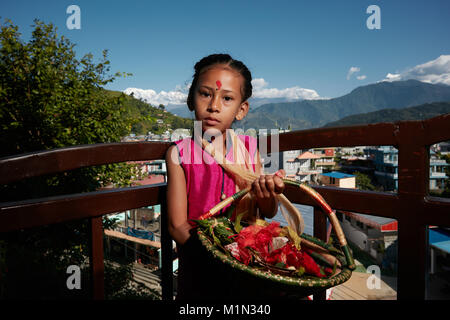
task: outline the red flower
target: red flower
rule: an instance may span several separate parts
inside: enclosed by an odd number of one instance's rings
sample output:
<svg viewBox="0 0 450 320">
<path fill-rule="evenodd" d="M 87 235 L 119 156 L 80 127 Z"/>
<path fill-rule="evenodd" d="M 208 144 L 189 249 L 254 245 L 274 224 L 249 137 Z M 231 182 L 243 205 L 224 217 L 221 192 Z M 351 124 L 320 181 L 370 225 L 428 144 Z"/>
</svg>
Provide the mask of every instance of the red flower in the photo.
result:
<svg viewBox="0 0 450 320">
<path fill-rule="evenodd" d="M 298 258 L 296 250 L 297 252 L 298 250 L 291 244 L 288 243 L 281 248 L 280 248 L 271 252 L 271 254 L 267 257 L 266 262 L 273 265 L 280 263 L 284 264 L 286 268 L 292 267 L 292 266 L 296 268 L 296 269 L 301 266 L 300 261 Z"/>
<path fill-rule="evenodd" d="M 293 244 L 289 243 L 279 249 L 275 250 L 267 257 L 266 262 L 270 264 L 275 265 L 278 263 L 283 263 L 287 269 L 292 266 L 296 268 L 302 267 L 305 269 L 305 273 L 319 277 L 325 277 L 325 275 L 321 273 L 319 266 L 317 264 L 306 252 L 297 250 Z"/>
<path fill-rule="evenodd" d="M 316 262 L 314 261 L 312 257 L 308 255 L 304 250 L 303 252 L 299 252 L 301 255 L 302 265 L 305 269 L 305 272 L 312 275 L 319 277 L 325 277 L 325 275 L 320 272 L 320 269 Z"/>
<path fill-rule="evenodd" d="M 278 222 L 272 222 L 265 227 L 257 224 L 244 228 L 236 237 L 237 249 L 236 247 L 233 256 L 244 264 L 248 265 L 252 259 L 252 253 L 250 249 L 256 251 L 265 262 L 272 265 L 282 263 L 286 268 L 293 267 L 297 270 L 301 267 L 305 268 L 305 273 L 319 277 L 325 277 L 317 264 L 310 255 L 304 251 L 300 251 L 291 243 L 287 243 L 282 247 L 272 251 L 272 240 L 280 234 L 281 229 Z"/>
<path fill-rule="evenodd" d="M 236 238 L 241 257 L 240 261 L 247 264 L 251 261 L 251 255 L 249 249 L 250 248 L 256 251 L 265 259 L 268 255 L 271 244 L 273 237 L 278 236 L 281 230 L 278 222 L 272 222 L 266 227 L 259 225 L 252 225 L 243 229 Z"/>
</svg>

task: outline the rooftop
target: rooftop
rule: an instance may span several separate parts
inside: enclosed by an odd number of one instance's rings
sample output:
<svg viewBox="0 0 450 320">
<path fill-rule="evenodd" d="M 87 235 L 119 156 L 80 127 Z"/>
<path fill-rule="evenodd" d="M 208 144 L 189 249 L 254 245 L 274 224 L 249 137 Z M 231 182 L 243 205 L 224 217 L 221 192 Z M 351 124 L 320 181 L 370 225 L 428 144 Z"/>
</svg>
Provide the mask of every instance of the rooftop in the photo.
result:
<svg viewBox="0 0 450 320">
<path fill-rule="evenodd" d="M 331 171 L 333 172 L 323 173 L 322 174 L 322 175 L 330 177 L 339 179 L 355 177 L 354 175 L 344 173 L 335 171 Z"/>
<path fill-rule="evenodd" d="M 438 248 L 447 253 L 447 254 L 450 253 L 450 230 L 448 230 L 441 228 L 430 228 L 429 231 L 429 242 L 431 246 Z"/>
<path fill-rule="evenodd" d="M 297 155 L 297 159 L 320 159 L 321 157 L 312 153 L 308 151 L 303 153 L 298 156 Z"/>
</svg>

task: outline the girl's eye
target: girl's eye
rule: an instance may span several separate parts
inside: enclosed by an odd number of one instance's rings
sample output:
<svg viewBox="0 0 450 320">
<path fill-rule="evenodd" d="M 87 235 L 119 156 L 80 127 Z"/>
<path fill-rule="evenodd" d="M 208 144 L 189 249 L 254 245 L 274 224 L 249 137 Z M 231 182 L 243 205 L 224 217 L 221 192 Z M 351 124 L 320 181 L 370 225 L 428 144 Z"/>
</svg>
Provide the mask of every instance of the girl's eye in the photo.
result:
<svg viewBox="0 0 450 320">
<path fill-rule="evenodd" d="M 227 101 L 230 101 L 234 99 L 231 97 L 226 96 L 226 97 L 223 98 Z"/>
<path fill-rule="evenodd" d="M 200 93 L 201 96 L 208 97 L 210 94 L 208 92 L 202 91 Z"/>
</svg>

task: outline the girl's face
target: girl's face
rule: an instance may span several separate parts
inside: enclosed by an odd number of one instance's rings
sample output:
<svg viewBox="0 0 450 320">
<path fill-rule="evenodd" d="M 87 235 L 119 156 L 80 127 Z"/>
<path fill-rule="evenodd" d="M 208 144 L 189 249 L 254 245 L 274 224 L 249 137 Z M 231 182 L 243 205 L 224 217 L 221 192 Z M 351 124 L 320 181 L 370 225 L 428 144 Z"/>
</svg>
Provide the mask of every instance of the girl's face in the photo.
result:
<svg viewBox="0 0 450 320">
<path fill-rule="evenodd" d="M 214 128 L 218 130 L 223 134 L 231 125 L 234 119 L 239 120 L 243 119 L 246 115 L 250 106 L 247 101 L 242 102 L 241 88 L 244 84 L 244 79 L 242 75 L 224 65 L 218 65 L 210 68 L 199 76 L 197 86 L 194 93 L 195 116 L 197 121 L 202 121 L 202 130 L 205 131 L 210 128 Z"/>
</svg>

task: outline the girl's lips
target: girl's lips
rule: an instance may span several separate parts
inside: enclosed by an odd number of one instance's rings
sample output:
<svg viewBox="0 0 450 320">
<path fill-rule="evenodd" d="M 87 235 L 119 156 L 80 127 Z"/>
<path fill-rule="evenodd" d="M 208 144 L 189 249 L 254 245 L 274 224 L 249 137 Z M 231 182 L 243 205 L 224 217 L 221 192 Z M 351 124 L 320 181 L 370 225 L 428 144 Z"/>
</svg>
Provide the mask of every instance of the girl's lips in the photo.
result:
<svg viewBox="0 0 450 320">
<path fill-rule="evenodd" d="M 207 123 L 205 124 L 211 125 L 215 125 L 219 123 L 219 121 L 209 118 L 207 118 L 203 120 Z"/>
</svg>

